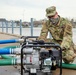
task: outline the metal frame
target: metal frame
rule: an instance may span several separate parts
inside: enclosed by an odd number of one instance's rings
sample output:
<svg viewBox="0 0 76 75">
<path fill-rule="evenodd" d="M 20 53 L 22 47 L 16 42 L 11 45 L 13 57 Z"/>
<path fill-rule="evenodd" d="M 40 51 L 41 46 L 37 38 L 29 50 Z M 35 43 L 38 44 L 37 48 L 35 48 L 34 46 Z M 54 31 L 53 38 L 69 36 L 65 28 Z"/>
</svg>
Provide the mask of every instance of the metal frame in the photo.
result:
<svg viewBox="0 0 76 75">
<path fill-rule="evenodd" d="M 36 45 L 28 45 L 24 44 L 21 49 L 21 75 L 23 75 L 23 70 L 25 70 L 23 66 L 24 65 L 23 62 L 23 57 L 24 53 L 23 52 L 23 48 L 30 47 L 53 47 L 61 49 L 60 50 L 60 75 L 62 75 L 62 50 L 60 46 L 56 44 L 52 43 L 49 43 L 51 45 L 47 45 L 49 44 L 47 43 L 43 43 L 46 45 L 41 44 L 43 45 L 39 44 L 41 45 L 38 44 L 38 46 L 37 43 L 35 42 L 29 42 L 29 44 L 36 44 Z M 29 38 L 38 38 L 35 36 L 29 36 L 25 37 L 25 42 L 26 44 L 26 39 Z"/>
</svg>

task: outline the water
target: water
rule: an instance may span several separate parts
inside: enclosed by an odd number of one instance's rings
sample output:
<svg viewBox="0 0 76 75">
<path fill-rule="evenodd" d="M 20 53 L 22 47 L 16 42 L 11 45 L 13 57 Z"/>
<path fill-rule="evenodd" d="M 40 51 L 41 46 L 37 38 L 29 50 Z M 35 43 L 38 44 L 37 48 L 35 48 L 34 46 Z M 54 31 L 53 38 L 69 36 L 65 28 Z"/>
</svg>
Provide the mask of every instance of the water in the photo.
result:
<svg viewBox="0 0 76 75">
<path fill-rule="evenodd" d="M 31 28 L 22 28 L 22 36 L 31 36 Z M 33 36 L 39 36 L 41 31 L 41 28 L 33 28 Z M 76 43 L 76 28 L 73 28 L 73 42 Z M 20 35 L 20 29 L 18 28 L 14 28 L 14 34 Z M 12 33 L 12 28 L 8 28 L 8 33 L 12 34 L 10 33 Z M 0 28 L 0 32 L 2 32 L 2 28 Z M 6 28 L 4 28 L 4 32 L 6 32 Z M 49 38 L 49 35 L 48 36 Z"/>
<path fill-rule="evenodd" d="M 31 28 L 22 28 L 22 35 L 25 36 L 30 36 L 31 34 Z M 40 34 L 41 28 L 33 28 L 33 35 L 35 36 L 39 36 Z M 14 34 L 16 34 L 20 35 L 20 29 L 18 28 L 14 28 Z M 8 28 L 8 33 L 12 33 L 12 28 Z M 2 32 L 2 29 L 0 27 L 0 32 Z M 4 32 L 6 32 L 6 28 L 4 28 Z"/>
</svg>

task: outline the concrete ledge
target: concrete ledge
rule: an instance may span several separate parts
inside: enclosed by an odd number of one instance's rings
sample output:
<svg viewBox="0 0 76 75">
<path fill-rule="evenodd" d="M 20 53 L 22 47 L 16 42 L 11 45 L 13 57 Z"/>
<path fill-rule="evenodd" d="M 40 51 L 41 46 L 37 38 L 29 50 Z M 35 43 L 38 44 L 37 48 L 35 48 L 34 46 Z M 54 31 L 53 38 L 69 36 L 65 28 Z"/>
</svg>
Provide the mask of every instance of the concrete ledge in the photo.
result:
<svg viewBox="0 0 76 75">
<path fill-rule="evenodd" d="M 8 33 L 0 32 L 0 34 L 3 34 L 12 36 L 19 37 L 20 39 L 21 35 L 16 34 L 12 34 Z"/>
</svg>

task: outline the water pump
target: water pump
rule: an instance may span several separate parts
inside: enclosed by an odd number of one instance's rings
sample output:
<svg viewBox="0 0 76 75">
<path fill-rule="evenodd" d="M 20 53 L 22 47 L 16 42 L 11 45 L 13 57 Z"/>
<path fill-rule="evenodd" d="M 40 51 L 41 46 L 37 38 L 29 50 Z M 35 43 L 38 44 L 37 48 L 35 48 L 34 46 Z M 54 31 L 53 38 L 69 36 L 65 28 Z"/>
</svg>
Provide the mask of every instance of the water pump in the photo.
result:
<svg viewBox="0 0 76 75">
<path fill-rule="evenodd" d="M 51 75 L 52 71 L 56 70 L 59 66 L 60 64 L 60 75 L 62 75 L 62 54 L 61 47 L 58 45 L 54 43 L 48 43 L 50 42 L 44 43 L 46 42 L 39 40 L 41 41 L 37 40 L 31 42 L 26 40 L 26 39 L 30 37 L 26 37 L 25 41 L 22 45 L 21 52 L 21 75 L 23 75 L 24 71 L 26 74 L 26 72 L 30 74 L 28 75 L 34 75 L 32 74 L 36 75 L 41 72 L 41 73 L 45 74 L 43 73 L 48 74 L 50 73 Z M 48 49 L 48 50 L 45 49 L 49 48 Z M 22 60 L 25 59 L 25 61 Z"/>
</svg>

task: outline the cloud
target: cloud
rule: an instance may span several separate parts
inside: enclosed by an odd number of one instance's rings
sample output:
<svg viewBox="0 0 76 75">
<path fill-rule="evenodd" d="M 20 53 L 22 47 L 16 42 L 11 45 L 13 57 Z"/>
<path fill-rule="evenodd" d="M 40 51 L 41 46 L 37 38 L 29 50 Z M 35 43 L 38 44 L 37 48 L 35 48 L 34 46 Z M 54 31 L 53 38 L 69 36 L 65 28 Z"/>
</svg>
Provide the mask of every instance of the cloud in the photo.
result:
<svg viewBox="0 0 76 75">
<path fill-rule="evenodd" d="M 76 13 L 76 0 L 71 1 L 73 0 L 0 0 L 0 11 L 1 9 L 0 14 L 0 18 L 3 17 L 9 19 L 23 19 L 24 16 L 24 20 L 29 20 L 31 18 L 41 19 L 46 17 L 45 14 L 45 9 L 50 6 L 55 5 L 57 8 L 58 13 L 62 16 L 64 17 L 68 16 L 67 17 L 71 16 L 69 17 L 76 17 L 75 15 Z"/>
<path fill-rule="evenodd" d="M 0 0 L 0 4 L 4 5 L 13 6 L 24 7 L 22 6 L 27 7 L 35 7 L 33 8 L 41 7 L 41 8 L 46 6 L 49 2 L 45 0 Z"/>
</svg>

